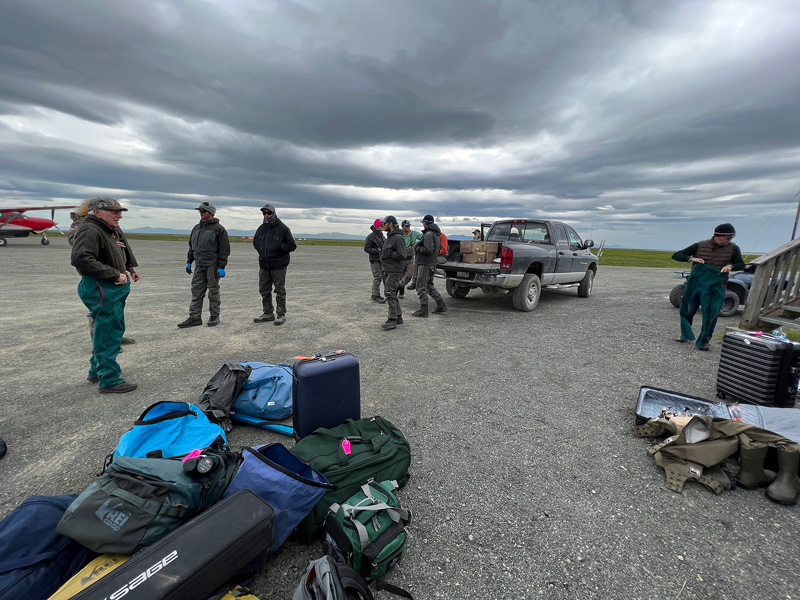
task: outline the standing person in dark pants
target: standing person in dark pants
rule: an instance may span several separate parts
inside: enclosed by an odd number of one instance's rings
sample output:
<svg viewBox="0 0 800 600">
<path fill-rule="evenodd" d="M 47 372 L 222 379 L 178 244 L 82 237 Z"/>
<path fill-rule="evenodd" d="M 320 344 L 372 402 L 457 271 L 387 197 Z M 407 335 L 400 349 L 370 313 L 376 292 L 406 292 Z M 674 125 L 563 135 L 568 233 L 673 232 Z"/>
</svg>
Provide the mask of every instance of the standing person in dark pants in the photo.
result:
<svg viewBox="0 0 800 600">
<path fill-rule="evenodd" d="M 226 276 L 225 270 L 230 252 L 230 244 L 226 230 L 215 216 L 216 208 L 208 202 L 203 202 L 195 210 L 199 211 L 201 220 L 193 229 L 190 236 L 186 268 L 187 274 L 192 274 L 192 263 L 196 262 L 192 283 L 192 299 L 189 309 L 189 317 L 178 325 L 179 329 L 202 325 L 201 317 L 204 297 L 208 291 L 210 317 L 207 323 L 209 327 L 218 326 L 221 304 L 219 279 Z"/>
<path fill-rule="evenodd" d="M 726 222 L 716 227 L 712 238 L 698 242 L 673 254 L 672 259 L 677 261 L 693 263 L 691 272 L 687 281 L 680 307 L 681 327 L 681 337 L 676 339 L 681 344 L 695 339 L 692 329 L 693 318 L 702 304 L 703 312 L 701 331 L 695 345 L 698 350 L 707 351 L 716 325 L 717 318 L 725 296 L 726 285 L 730 271 L 744 269 L 745 265 L 739 247 L 731 242 L 736 233 L 732 224 Z"/>
<path fill-rule="evenodd" d="M 381 251 L 381 264 L 383 276 L 385 297 L 388 305 L 388 320 L 381 326 L 385 329 L 390 330 L 403 323 L 401 307 L 397 297 L 400 279 L 403 273 L 406 257 L 406 244 L 396 218 L 390 215 L 384 218 L 384 226 L 387 232 L 387 237 Z"/>
<path fill-rule="evenodd" d="M 433 298 L 438 306 L 431 312 L 438 313 L 445 313 L 447 308 L 440 294 L 434 286 L 433 280 L 440 248 L 440 229 L 434 222 L 434 217 L 430 215 L 425 215 L 422 220 L 423 228 L 423 234 L 421 240 L 415 245 L 416 259 L 416 289 L 420 302 L 420 309 L 412 312 L 412 316 L 428 318 L 428 295 Z"/>
<path fill-rule="evenodd" d="M 376 219 L 371 227 L 371 233 L 365 238 L 364 251 L 368 253 L 370 266 L 373 278 L 371 297 L 372 302 L 385 303 L 386 301 L 380 294 L 380 286 L 383 280 L 380 258 L 380 253 L 385 241 L 383 234 L 384 228 L 384 224 L 380 219 Z"/>
<path fill-rule="evenodd" d="M 253 319 L 257 323 L 273 321 L 275 326 L 279 326 L 285 323 L 286 317 L 286 295 L 285 284 L 287 268 L 290 261 L 290 255 L 297 247 L 290 230 L 277 216 L 274 206 L 266 203 L 261 209 L 263 220 L 254 237 L 253 244 L 259 255 L 259 289 L 262 299 L 262 315 Z M 273 313 L 272 291 L 274 287 L 277 319 Z"/>
<path fill-rule="evenodd" d="M 405 286 L 414 279 L 415 257 L 414 247 L 416 243 L 423 236 L 420 232 L 411 230 L 411 224 L 409 220 L 402 220 L 402 232 L 404 240 L 406 244 L 406 257 L 404 265 L 404 271 L 399 283 L 398 297 L 402 299 L 404 296 Z M 414 287 L 409 286 L 409 289 L 414 289 Z"/>
<path fill-rule="evenodd" d="M 92 198 L 88 205 L 89 213 L 76 231 L 71 257 L 71 263 L 82 277 L 78 287 L 79 296 L 89 311 L 94 322 L 94 332 L 92 338 L 93 347 L 87 381 L 99 383 L 99 393 L 125 393 L 137 389 L 137 384 L 123 381 L 116 358 L 120 351 L 121 341 L 125 330 L 124 311 L 126 299 L 129 294 L 131 277 L 126 268 L 126 253 L 117 243 L 116 231 L 123 212 L 128 210 L 109 198 Z"/>
</svg>

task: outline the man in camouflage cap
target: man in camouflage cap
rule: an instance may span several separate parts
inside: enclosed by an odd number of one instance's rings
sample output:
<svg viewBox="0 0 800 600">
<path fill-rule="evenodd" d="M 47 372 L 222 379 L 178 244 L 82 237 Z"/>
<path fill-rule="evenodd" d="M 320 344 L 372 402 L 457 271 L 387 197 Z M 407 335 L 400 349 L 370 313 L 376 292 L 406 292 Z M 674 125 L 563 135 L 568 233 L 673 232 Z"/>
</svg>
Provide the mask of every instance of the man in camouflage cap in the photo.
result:
<svg viewBox="0 0 800 600">
<path fill-rule="evenodd" d="M 131 274 L 126 268 L 126 254 L 118 244 L 115 234 L 123 212 L 128 210 L 111 198 L 99 197 L 90 200 L 88 205 L 89 213 L 76 231 L 71 257 L 71 263 L 82 277 L 78 287 L 79 296 L 89 311 L 94 321 L 93 348 L 87 380 L 98 383 L 100 393 L 126 393 L 136 389 L 137 385 L 123 380 L 117 358 L 125 328 L 124 313 L 125 303 L 130 290 Z"/>
</svg>

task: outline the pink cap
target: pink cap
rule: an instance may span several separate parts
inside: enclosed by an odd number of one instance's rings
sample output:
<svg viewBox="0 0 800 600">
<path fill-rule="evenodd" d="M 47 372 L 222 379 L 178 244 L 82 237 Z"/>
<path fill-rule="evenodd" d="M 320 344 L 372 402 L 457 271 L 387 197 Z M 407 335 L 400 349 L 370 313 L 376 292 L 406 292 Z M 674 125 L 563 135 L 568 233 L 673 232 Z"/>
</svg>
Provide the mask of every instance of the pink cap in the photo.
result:
<svg viewBox="0 0 800 600">
<path fill-rule="evenodd" d="M 382 227 L 384 224 L 382 220 L 380 219 L 376 219 L 373 224 L 373 227 Z"/>
</svg>

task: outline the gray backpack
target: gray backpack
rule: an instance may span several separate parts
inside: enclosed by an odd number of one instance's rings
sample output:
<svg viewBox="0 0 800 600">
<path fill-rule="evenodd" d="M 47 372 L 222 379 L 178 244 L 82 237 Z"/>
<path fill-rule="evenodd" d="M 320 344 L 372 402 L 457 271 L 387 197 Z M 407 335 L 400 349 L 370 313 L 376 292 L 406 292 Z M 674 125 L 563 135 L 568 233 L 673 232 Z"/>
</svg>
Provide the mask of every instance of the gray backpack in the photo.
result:
<svg viewBox="0 0 800 600">
<path fill-rule="evenodd" d="M 366 583 L 352 568 L 342 563 L 338 563 L 326 555 L 316 560 L 311 561 L 300 583 L 293 596 L 293 600 L 375 600 Z"/>
</svg>

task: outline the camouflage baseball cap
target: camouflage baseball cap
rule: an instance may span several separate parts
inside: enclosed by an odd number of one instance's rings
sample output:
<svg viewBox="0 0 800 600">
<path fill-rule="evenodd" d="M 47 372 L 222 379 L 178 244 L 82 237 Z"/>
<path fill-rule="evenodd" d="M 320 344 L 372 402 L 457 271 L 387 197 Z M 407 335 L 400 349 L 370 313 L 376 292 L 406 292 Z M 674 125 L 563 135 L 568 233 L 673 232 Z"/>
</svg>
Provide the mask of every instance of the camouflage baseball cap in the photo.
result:
<svg viewBox="0 0 800 600">
<path fill-rule="evenodd" d="M 121 206 L 115 199 L 108 197 L 97 197 L 91 199 L 88 204 L 89 211 L 97 209 L 99 210 L 122 211 L 128 211 L 128 209 Z"/>
</svg>

